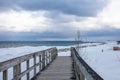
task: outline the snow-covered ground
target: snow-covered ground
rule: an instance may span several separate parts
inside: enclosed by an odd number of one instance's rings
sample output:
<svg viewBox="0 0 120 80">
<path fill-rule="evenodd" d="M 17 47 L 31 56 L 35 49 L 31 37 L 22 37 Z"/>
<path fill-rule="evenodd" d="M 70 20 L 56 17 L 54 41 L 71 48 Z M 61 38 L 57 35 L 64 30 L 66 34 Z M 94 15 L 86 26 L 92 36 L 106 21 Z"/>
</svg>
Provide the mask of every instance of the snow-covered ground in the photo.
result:
<svg viewBox="0 0 120 80">
<path fill-rule="evenodd" d="M 20 47 L 6 48 L 0 48 L 0 62 L 2 62 L 13 58 L 21 56 L 35 52 L 43 50 L 54 47 L 58 47 L 56 48 L 59 49 L 64 48 L 62 49 L 66 48 L 70 48 L 70 46 L 36 46 L 38 47 L 32 46 L 23 46 L 25 47 Z M 68 56 L 66 54 L 62 54 L 62 53 L 59 55 L 63 56 L 61 55 L 65 55 Z"/>
<path fill-rule="evenodd" d="M 120 80 L 120 51 L 113 51 L 113 46 L 119 46 L 114 42 L 107 42 L 107 44 L 102 45 L 98 45 L 98 44 L 101 44 L 99 43 L 89 43 L 83 44 L 81 45 L 85 45 L 89 46 L 81 49 L 80 50 L 80 54 L 85 61 L 105 80 Z M 39 51 L 44 50 L 55 46 L 39 46 L 35 47 L 31 46 L 24 46 L 24 47 L 8 48 L 0 48 L 0 62 L 20 56 L 28 54 Z M 70 56 L 70 51 L 66 52 L 61 52 L 57 55 L 60 56 Z M 8 72 L 9 80 L 13 79 L 12 78 L 12 69 L 7 70 L 10 72 Z M 57 49 L 65 48 L 69 48 L 72 46 L 57 46 L 56 45 Z M 26 66 L 25 67 L 25 63 L 22 63 L 22 69 L 23 67 L 22 71 L 24 71 Z M 0 71 L 0 80 L 2 80 L 2 74 Z M 33 71 L 31 71 L 30 76 L 31 78 L 33 75 Z M 26 80 L 25 75 L 22 79 L 22 80 Z M 97 46 L 92 46 L 92 47 L 88 45 L 97 45 Z M 31 59 L 31 64 L 33 64 L 33 62 Z M 38 71 L 39 71 L 38 67 L 37 70 Z M 102 51 L 103 49 L 103 53 Z"/>
<path fill-rule="evenodd" d="M 35 52 L 45 49 L 50 48 L 50 47 L 43 46 L 41 47 L 37 47 L 27 46 L 23 46 L 25 47 L 20 47 L 6 48 L 0 48 L 0 62 L 2 62 L 6 60 L 11 59 L 16 57 L 21 56 Z"/>
<path fill-rule="evenodd" d="M 22 46 L 24 47 L 19 47 L 5 48 L 0 48 L 0 62 L 2 62 L 16 57 L 21 56 L 35 52 L 47 49 L 53 47 L 57 47 L 57 49 L 71 48 L 70 47 L 72 46 Z M 95 44 L 96 45 L 101 43 L 84 43 L 86 44 L 81 44 L 85 46 L 86 45 L 91 45 Z M 66 54 L 63 53 L 58 54 L 61 56 L 66 56 L 69 54 L 64 53 Z M 73 46 L 75 46 L 74 44 Z"/>
<path fill-rule="evenodd" d="M 120 45 L 118 45 L 114 42 L 109 42 L 106 44 L 92 47 L 88 47 L 81 49 L 80 54 L 85 61 L 101 76 L 104 80 L 120 80 L 120 51 L 113 51 L 113 46 L 120 46 Z M 103 49 L 103 53 L 102 51 Z"/>
</svg>

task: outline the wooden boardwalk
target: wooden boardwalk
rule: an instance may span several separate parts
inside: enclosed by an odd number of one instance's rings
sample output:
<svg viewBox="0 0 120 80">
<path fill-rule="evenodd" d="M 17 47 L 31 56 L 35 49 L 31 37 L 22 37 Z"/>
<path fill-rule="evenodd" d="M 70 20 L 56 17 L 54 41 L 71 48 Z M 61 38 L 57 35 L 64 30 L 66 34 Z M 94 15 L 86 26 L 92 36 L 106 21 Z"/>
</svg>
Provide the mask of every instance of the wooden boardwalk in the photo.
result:
<svg viewBox="0 0 120 80">
<path fill-rule="evenodd" d="M 2 73 L 2 77 L 0 77 L 0 80 L 8 80 L 9 78 L 9 69 L 12 68 L 12 73 L 13 78 L 10 80 L 22 80 L 23 75 L 24 76 L 27 78 L 23 80 L 103 80 L 103 78 L 98 75 L 86 62 L 82 59 L 78 53 L 75 48 L 71 48 L 71 57 L 69 56 L 58 56 L 58 52 L 57 48 L 50 48 L 45 50 L 36 52 L 22 56 L 11 59 L 0 63 L 0 72 Z M 24 71 L 21 71 L 22 68 L 21 65 L 24 61 L 25 62 L 26 68 Z M 33 69 L 34 73 L 34 75 L 31 79 L 30 74 L 30 73 Z M 30 61 L 32 58 L 34 63 L 30 67 L 31 62 Z M 39 72 L 37 72 L 37 67 L 39 68 Z"/>
<path fill-rule="evenodd" d="M 72 73 L 72 62 L 71 57 L 67 56 L 59 56 L 49 65 L 50 66 L 45 69 L 45 70 L 41 72 L 39 76 L 38 76 L 36 80 L 73 80 L 71 78 L 73 74 Z"/>
</svg>

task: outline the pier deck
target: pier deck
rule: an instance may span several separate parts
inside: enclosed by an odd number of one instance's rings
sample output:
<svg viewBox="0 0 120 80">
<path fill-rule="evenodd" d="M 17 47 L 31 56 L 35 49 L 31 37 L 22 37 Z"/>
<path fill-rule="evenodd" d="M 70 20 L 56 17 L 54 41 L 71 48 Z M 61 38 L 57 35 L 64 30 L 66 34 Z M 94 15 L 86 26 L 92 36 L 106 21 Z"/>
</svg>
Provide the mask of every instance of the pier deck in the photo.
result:
<svg viewBox="0 0 120 80">
<path fill-rule="evenodd" d="M 36 80 L 73 80 L 71 79 L 72 75 L 72 62 L 71 57 L 67 56 L 58 56 L 50 65 L 50 66 L 45 69 L 45 70 L 41 72 L 39 76 L 38 76 Z"/>
</svg>

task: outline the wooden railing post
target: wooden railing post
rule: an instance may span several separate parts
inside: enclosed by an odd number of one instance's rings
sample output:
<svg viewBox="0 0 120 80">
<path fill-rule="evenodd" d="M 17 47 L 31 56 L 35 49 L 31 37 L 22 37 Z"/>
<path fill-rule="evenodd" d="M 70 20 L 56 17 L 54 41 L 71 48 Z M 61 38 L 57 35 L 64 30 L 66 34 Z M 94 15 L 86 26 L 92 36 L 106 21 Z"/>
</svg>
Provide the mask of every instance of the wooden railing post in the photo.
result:
<svg viewBox="0 0 120 80">
<path fill-rule="evenodd" d="M 39 57 L 39 73 L 41 71 L 42 67 L 42 60 L 40 59 L 42 59 L 40 54 Z"/>
<path fill-rule="evenodd" d="M 51 63 L 53 60 L 53 53 L 51 53 Z"/>
<path fill-rule="evenodd" d="M 45 67 L 47 64 L 47 54 L 45 50 Z"/>
<path fill-rule="evenodd" d="M 85 78 L 81 71 L 80 72 L 80 77 L 81 79 L 79 80 L 85 80 Z"/>
<path fill-rule="evenodd" d="M 56 53 L 55 58 L 58 56 L 58 52 L 56 48 L 55 53 Z"/>
<path fill-rule="evenodd" d="M 29 60 L 27 60 L 26 63 L 26 68 L 28 71 L 29 67 Z M 30 75 L 29 71 L 26 76 L 27 78 L 27 80 L 31 79 L 30 78 L 29 73 Z"/>
<path fill-rule="evenodd" d="M 48 64 L 48 55 L 47 57 L 48 54 L 46 50 L 45 55 L 46 60 L 45 58 L 46 62 L 46 67 Z"/>
<path fill-rule="evenodd" d="M 33 56 L 34 60 L 34 66 L 36 65 L 36 55 Z M 34 73 L 34 77 L 36 74 L 36 67 L 34 67 Z"/>
<path fill-rule="evenodd" d="M 3 80 L 8 80 L 8 73 L 6 69 L 4 72 L 3 70 Z"/>
<path fill-rule="evenodd" d="M 15 65 L 13 68 L 13 78 L 15 78 L 17 80 L 21 80 L 21 78 L 18 78 L 18 76 L 21 72 L 21 64 L 17 64 L 19 65 Z"/>
<path fill-rule="evenodd" d="M 49 52 L 48 51 L 49 55 L 49 64 L 51 61 L 51 53 Z"/>
<path fill-rule="evenodd" d="M 21 63 L 19 63 L 18 66 L 18 75 L 22 74 L 21 73 Z M 18 79 L 21 80 L 21 78 Z"/>
<path fill-rule="evenodd" d="M 42 71 L 44 69 L 45 65 L 45 51 L 42 55 Z"/>
</svg>

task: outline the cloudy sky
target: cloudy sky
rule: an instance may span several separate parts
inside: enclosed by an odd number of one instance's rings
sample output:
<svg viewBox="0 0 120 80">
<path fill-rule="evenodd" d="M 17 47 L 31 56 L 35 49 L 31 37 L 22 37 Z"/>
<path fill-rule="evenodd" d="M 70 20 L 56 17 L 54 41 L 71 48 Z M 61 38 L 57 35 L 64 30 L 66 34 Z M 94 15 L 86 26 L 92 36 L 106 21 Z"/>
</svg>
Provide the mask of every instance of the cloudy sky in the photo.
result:
<svg viewBox="0 0 120 80">
<path fill-rule="evenodd" d="M 120 0 L 0 0 L 0 41 L 14 40 L 21 41 L 28 40 L 32 41 L 47 40 L 74 40 L 77 30 L 80 30 L 81 38 L 84 40 L 111 40 L 120 40 Z"/>
</svg>

